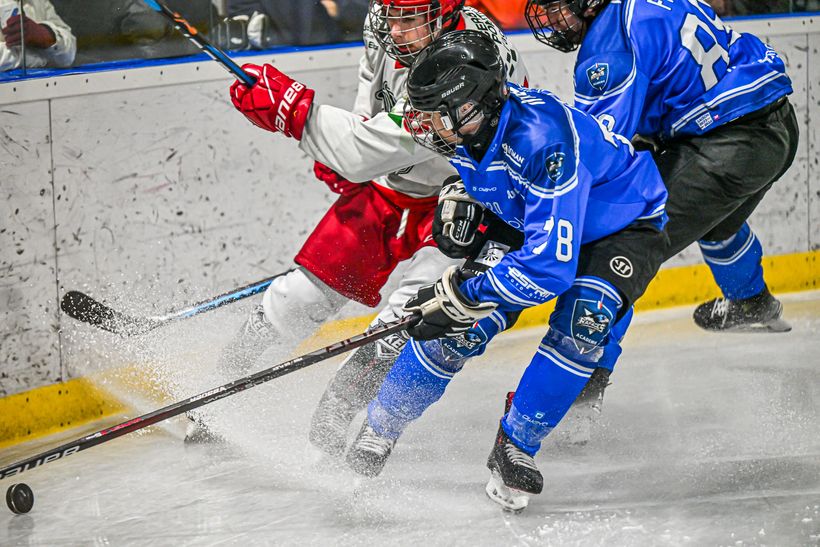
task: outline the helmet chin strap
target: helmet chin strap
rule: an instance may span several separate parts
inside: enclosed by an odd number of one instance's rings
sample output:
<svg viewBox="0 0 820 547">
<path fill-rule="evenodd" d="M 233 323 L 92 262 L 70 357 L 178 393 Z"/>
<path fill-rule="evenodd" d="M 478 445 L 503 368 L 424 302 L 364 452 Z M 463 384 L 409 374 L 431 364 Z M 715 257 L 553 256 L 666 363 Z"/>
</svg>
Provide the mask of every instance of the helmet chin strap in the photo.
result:
<svg viewBox="0 0 820 547">
<path fill-rule="evenodd" d="M 500 109 L 491 116 L 486 117 L 477 131 L 472 134 L 462 136 L 462 145 L 468 149 L 473 158 L 480 161 L 484 156 L 495 135 L 496 130 L 500 116 Z"/>
<path fill-rule="evenodd" d="M 508 97 L 505 85 L 502 85 L 501 96 L 487 101 L 481 106 L 484 113 L 484 119 L 476 132 L 470 135 L 463 136 L 462 141 L 462 145 L 468 149 L 472 157 L 480 161 L 484 156 L 496 133 L 502 111 Z"/>
</svg>

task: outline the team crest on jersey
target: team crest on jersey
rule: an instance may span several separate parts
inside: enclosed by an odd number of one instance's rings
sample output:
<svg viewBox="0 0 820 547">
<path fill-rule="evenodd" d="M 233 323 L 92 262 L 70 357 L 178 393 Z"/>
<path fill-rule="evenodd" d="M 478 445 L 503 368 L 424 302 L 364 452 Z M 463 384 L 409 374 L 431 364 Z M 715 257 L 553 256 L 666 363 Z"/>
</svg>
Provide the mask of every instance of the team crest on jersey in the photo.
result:
<svg viewBox="0 0 820 547">
<path fill-rule="evenodd" d="M 487 341 L 487 335 L 480 329 L 474 326 L 473 328 L 456 336 L 443 338 L 441 341 L 441 349 L 448 357 L 463 358 L 469 357 L 481 350 Z"/>
<path fill-rule="evenodd" d="M 384 110 L 387 112 L 391 112 L 391 111 L 397 102 L 396 97 L 392 90 L 391 90 L 387 81 L 382 81 L 382 88 L 378 90 L 375 94 L 376 99 L 382 102 Z"/>
<path fill-rule="evenodd" d="M 565 154 L 559 152 L 555 152 L 548 157 L 546 161 L 546 166 L 547 174 L 551 181 L 555 183 L 563 176 L 564 170 L 564 166 Z"/>
<path fill-rule="evenodd" d="M 603 90 L 608 83 L 609 73 L 609 67 L 608 63 L 597 63 L 587 69 L 587 74 L 590 85 L 595 89 L 599 91 Z"/>
<path fill-rule="evenodd" d="M 572 337 L 578 349 L 583 352 L 584 348 L 588 349 L 589 345 L 600 346 L 609 332 L 613 316 L 609 309 L 598 302 L 590 300 L 579 299 L 575 301 L 571 330 Z M 580 341 L 584 345 L 579 345 Z"/>
</svg>

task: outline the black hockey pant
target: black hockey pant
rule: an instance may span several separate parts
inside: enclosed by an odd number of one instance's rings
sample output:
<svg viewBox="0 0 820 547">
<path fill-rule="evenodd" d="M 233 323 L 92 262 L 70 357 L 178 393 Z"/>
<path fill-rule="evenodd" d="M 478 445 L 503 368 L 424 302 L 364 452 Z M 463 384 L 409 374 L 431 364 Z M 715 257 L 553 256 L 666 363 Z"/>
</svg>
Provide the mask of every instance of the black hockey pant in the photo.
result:
<svg viewBox="0 0 820 547">
<path fill-rule="evenodd" d="M 700 136 L 677 139 L 665 143 L 655 155 L 655 160 L 669 192 L 666 208 L 669 218 L 666 229 L 670 240 L 664 259 L 670 258 L 697 240 L 723 241 L 737 233 L 769 189 L 791 165 L 796 153 L 798 142 L 798 126 L 793 107 L 785 97 L 772 104 Z"/>
</svg>

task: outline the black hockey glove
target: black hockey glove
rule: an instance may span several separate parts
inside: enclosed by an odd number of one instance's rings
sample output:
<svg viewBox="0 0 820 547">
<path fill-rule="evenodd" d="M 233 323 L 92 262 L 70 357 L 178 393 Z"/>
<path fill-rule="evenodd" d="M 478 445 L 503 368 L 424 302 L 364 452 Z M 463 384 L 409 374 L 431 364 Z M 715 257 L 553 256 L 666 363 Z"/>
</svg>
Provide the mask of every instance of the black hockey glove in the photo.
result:
<svg viewBox="0 0 820 547">
<path fill-rule="evenodd" d="M 479 235 L 478 229 L 484 216 L 484 208 L 479 204 L 467 193 L 462 181 L 457 175 L 447 179 L 442 186 L 432 226 L 433 238 L 441 251 L 447 256 L 453 258 L 464 258 L 475 255 L 483 243 Z"/>
<path fill-rule="evenodd" d="M 405 304 L 404 309 L 409 312 L 421 314 L 421 320 L 406 331 L 417 340 L 430 340 L 448 336 L 456 336 L 472 327 L 475 322 L 491 314 L 498 306 L 494 303 L 488 302 L 478 303 L 470 301 L 461 293 L 459 286 L 467 277 L 455 266 L 451 266 L 444 273 L 441 279 L 434 284 L 421 287 L 416 295 Z"/>
</svg>

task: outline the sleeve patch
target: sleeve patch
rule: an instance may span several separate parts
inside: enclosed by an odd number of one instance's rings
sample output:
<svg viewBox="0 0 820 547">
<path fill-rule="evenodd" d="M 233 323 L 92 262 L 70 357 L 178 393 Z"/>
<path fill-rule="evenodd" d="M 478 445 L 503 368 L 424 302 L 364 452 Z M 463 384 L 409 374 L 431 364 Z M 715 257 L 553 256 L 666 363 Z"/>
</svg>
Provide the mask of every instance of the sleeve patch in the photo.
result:
<svg viewBox="0 0 820 547">
<path fill-rule="evenodd" d="M 546 158 L 545 167 L 546 171 L 549 178 L 553 183 L 557 183 L 562 177 L 564 173 L 564 168 L 565 154 L 561 152 L 555 152 Z"/>
<path fill-rule="evenodd" d="M 599 91 L 603 91 L 609 81 L 610 68 L 608 63 L 596 63 L 586 69 L 586 75 L 591 87 Z"/>
</svg>

